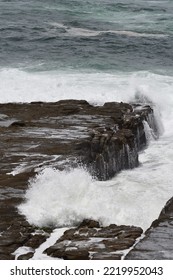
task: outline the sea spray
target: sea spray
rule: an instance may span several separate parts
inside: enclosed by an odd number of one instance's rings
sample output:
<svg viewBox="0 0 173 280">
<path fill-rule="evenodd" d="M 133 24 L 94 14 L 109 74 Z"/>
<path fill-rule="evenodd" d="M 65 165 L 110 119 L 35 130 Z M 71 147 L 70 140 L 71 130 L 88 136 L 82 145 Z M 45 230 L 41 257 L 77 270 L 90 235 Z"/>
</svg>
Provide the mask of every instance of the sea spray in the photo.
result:
<svg viewBox="0 0 173 280">
<path fill-rule="evenodd" d="M 20 212 L 25 215 L 30 223 L 40 226 L 51 225 L 60 227 L 65 226 L 74 226 L 85 218 L 92 218 L 100 221 L 103 225 L 107 225 L 111 223 L 122 224 L 132 224 L 146 229 L 159 214 L 166 201 L 171 197 L 173 192 L 172 185 L 173 177 L 172 173 L 173 167 L 173 147 L 172 143 L 173 131 L 173 99 L 172 95 L 173 87 L 173 78 L 168 76 L 163 76 L 145 72 L 120 74 L 86 73 L 74 74 L 53 72 L 55 73 L 40 73 L 34 74 L 16 70 L 2 70 L 0 74 L 3 78 L 2 83 L 5 93 L 1 98 L 1 102 L 8 102 L 12 96 L 14 101 L 30 101 L 34 100 L 53 101 L 58 100 L 64 97 L 68 98 L 85 99 L 94 104 L 101 104 L 107 101 L 123 101 L 130 102 L 135 99 L 134 96 L 137 91 L 149 98 L 154 106 L 154 113 L 157 113 L 155 118 L 160 126 L 162 133 L 157 141 L 151 139 L 149 147 L 140 153 L 139 160 L 140 166 L 132 170 L 124 171 L 119 174 L 113 179 L 106 182 L 100 182 L 94 181 L 90 175 L 83 169 L 76 169 L 69 172 L 64 171 L 60 171 L 50 168 L 44 170 L 32 181 L 26 194 L 26 202 L 19 207 Z M 164 129 L 164 134 L 162 127 L 161 123 L 163 123 Z M 35 91 L 33 96 L 32 86 Z M 27 90 L 30 84 L 31 90 Z"/>
<path fill-rule="evenodd" d="M 56 226 L 60 227 L 67 226 L 71 226 L 76 224 L 80 222 L 83 218 L 87 218 L 88 215 L 87 210 L 87 199 L 93 194 L 92 185 L 93 182 L 91 176 L 87 172 L 82 169 L 76 169 L 69 171 L 61 171 L 51 168 L 46 168 L 38 175 L 37 175 L 35 179 L 30 182 L 30 186 L 26 194 L 26 203 L 25 203 L 19 207 L 19 210 L 27 216 L 29 223 L 40 226 Z"/>
<path fill-rule="evenodd" d="M 159 151 L 159 141 L 150 144 L 149 148 L 144 151 L 140 156 L 141 165 L 137 168 L 129 171 L 124 171 L 111 180 L 104 182 L 94 181 L 88 173 L 82 169 L 75 169 L 68 172 L 48 168 L 43 171 L 30 183 L 30 187 L 26 193 L 26 202 L 19 206 L 20 212 L 25 215 L 30 223 L 39 226 L 52 226 L 56 227 L 73 226 L 79 223 L 85 218 L 91 218 L 100 221 L 102 225 L 108 225 L 112 223 L 141 226 L 143 229 L 147 229 L 155 218 L 157 218 L 162 207 L 172 194 L 172 184 L 173 176 L 169 171 L 173 166 L 173 162 L 167 162 Z M 163 174 L 159 171 L 164 169 Z M 165 181 L 165 174 L 167 177 L 167 181 Z"/>
<path fill-rule="evenodd" d="M 111 73 L 99 73 L 83 71 L 82 72 L 72 71 L 55 71 L 31 72 L 18 69 L 9 69 L 5 68 L 0 70 L 1 92 L 4 92 L 0 96 L 0 103 L 17 102 L 25 102 L 38 101 L 53 102 L 64 99 L 84 99 L 93 104 L 100 105 L 110 101 L 125 102 L 138 101 L 135 97 L 137 92 L 144 96 L 152 101 L 152 104 L 157 104 L 161 112 L 163 106 L 171 109 L 171 105 L 173 102 L 172 92 L 173 86 L 173 77 L 169 76 L 164 76 L 147 72 Z"/>
</svg>

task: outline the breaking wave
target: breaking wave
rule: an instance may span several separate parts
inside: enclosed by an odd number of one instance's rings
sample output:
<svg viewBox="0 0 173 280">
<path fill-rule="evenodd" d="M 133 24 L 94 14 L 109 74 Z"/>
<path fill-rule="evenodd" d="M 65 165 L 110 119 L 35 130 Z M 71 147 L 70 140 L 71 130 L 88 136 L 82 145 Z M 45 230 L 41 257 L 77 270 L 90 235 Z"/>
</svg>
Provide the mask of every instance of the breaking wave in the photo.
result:
<svg viewBox="0 0 173 280">
<path fill-rule="evenodd" d="M 26 201 L 19 208 L 20 212 L 25 215 L 30 223 L 40 226 L 51 225 L 60 227 L 67 226 L 72 226 L 80 222 L 85 218 L 92 218 L 98 220 L 104 225 L 112 223 L 121 224 L 126 224 L 140 226 L 144 229 L 150 226 L 151 222 L 157 218 L 162 208 L 168 199 L 172 196 L 173 190 L 172 182 L 173 180 L 173 113 L 173 77 L 159 75 L 148 72 L 122 73 L 84 73 L 56 72 L 30 73 L 14 69 L 4 69 L 0 71 L 1 85 L 1 90 L 3 93 L 0 97 L 0 102 L 57 101 L 61 99 L 85 99 L 94 104 L 102 104 L 108 101 L 122 101 L 133 102 L 136 97 L 144 102 L 150 100 L 155 108 L 156 115 L 159 125 L 162 121 L 164 128 L 164 132 L 158 140 L 154 140 L 149 130 L 147 136 L 150 142 L 149 146 L 145 151 L 141 153 L 139 159 L 141 163 L 139 167 L 132 170 L 123 171 L 114 178 L 105 182 L 99 182 L 94 180 L 85 170 L 78 168 L 69 172 L 56 170 L 52 168 L 46 168 L 32 181 L 26 194 Z"/>
</svg>

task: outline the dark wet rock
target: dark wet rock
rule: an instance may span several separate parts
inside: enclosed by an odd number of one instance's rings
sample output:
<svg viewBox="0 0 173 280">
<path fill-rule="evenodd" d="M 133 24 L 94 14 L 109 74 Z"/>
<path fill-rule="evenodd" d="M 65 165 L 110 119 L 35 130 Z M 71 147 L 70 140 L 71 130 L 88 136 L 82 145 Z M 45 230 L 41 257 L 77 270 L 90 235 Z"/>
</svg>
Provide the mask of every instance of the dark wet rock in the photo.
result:
<svg viewBox="0 0 173 280">
<path fill-rule="evenodd" d="M 142 229 L 137 227 L 112 225 L 105 227 L 101 227 L 96 221 L 92 221 L 93 225 L 95 224 L 96 227 L 87 227 L 86 222 L 82 222 L 80 226 L 76 228 L 70 229 L 64 232 L 63 236 L 59 238 L 55 244 L 49 248 L 45 250 L 44 254 L 45 253 L 52 257 L 56 257 L 66 259 L 120 259 L 122 256 L 124 252 L 120 253 L 120 251 L 127 249 L 133 245 L 135 241 L 142 233 Z"/>
<path fill-rule="evenodd" d="M 100 226 L 99 222 L 94 220 L 88 219 L 84 219 L 80 225 L 79 224 L 79 228 L 87 227 L 88 228 L 99 228 Z"/>
<path fill-rule="evenodd" d="M 16 249 L 22 246 L 29 240 L 31 232 L 33 231 L 32 226 L 29 225 L 26 221 L 24 217 L 18 214 L 15 208 L 8 204 L 6 206 L 6 212 L 1 212 L 2 208 L 0 206 L 0 213 L 2 213 L 1 217 L 0 232 L 1 232 L 0 237 L 0 258 L 2 255 L 6 255 L 6 259 L 14 259 L 14 255 L 13 257 L 12 255 Z M 5 204 L 5 200 L 1 205 L 2 207 L 2 204 Z"/>
<path fill-rule="evenodd" d="M 50 247 L 47 251 L 47 252 L 51 257 L 64 259 L 65 260 L 88 260 L 89 258 L 89 254 L 87 250 L 79 248 L 74 247 L 69 248 L 59 247 L 53 246 L 55 247 Z"/>
<path fill-rule="evenodd" d="M 135 247 L 126 257 L 126 259 L 149 259 L 154 260 L 152 259 L 162 260 L 166 259 L 171 260 L 173 259 L 173 208 L 173 198 L 171 198 L 166 204 L 159 216 L 158 219 L 153 222 L 150 228 L 146 231 L 145 236 Z"/>
<path fill-rule="evenodd" d="M 3 255 L 3 253 L 1 254 L 0 252 L 0 260 L 14 260 L 14 256 L 8 253 L 9 252 L 6 253 L 5 251 Z"/>
<path fill-rule="evenodd" d="M 158 221 L 159 223 L 159 221 L 163 221 L 169 219 L 172 224 L 173 218 L 173 196 L 166 204 L 164 208 L 162 210 L 159 216 Z M 156 222 L 155 227 L 157 224 Z M 153 225 L 154 227 L 154 222 Z"/>
<path fill-rule="evenodd" d="M 82 164 L 89 170 L 92 175 L 100 180 L 105 180 L 110 178 L 123 169 L 133 168 L 138 166 L 138 151 L 146 145 L 146 138 L 144 130 L 143 121 L 147 121 L 152 127 L 153 109 L 149 106 L 133 106 L 129 104 L 113 102 L 106 103 L 102 106 L 93 106 L 83 100 L 64 100 L 53 103 L 34 102 L 29 104 L 0 104 L 0 113 L 7 116 L 9 120 L 16 119 L 9 127 L 4 127 L 0 133 L 2 145 L 2 156 L 1 171 L 8 180 L 11 174 L 26 173 L 34 172 L 35 167 L 43 167 L 46 165 L 52 164 L 61 170 L 69 166 L 76 167 Z M 23 171 L 16 171 L 20 163 L 23 167 Z M 9 168 L 13 166 L 13 171 Z"/>
<path fill-rule="evenodd" d="M 22 255 L 21 255 L 16 259 L 21 260 L 28 260 L 32 258 L 34 254 L 33 252 L 29 252 L 29 253 Z"/>
<path fill-rule="evenodd" d="M 83 166 L 96 178 L 100 180 L 106 180 L 112 177 L 121 170 L 137 167 L 139 163 L 138 158 L 138 151 L 144 148 L 146 144 L 146 139 L 143 122 L 147 121 L 151 128 L 156 128 L 154 122 L 153 111 L 150 106 L 132 105 L 125 103 L 110 102 L 106 103 L 102 106 L 93 106 L 83 100 L 64 100 L 52 103 L 35 102 L 24 104 L 17 103 L 0 104 L 0 114 L 1 118 L 0 131 L 1 146 L 0 155 L 0 233 L 1 255 L 11 259 L 11 255 L 17 248 L 26 244 L 32 243 L 32 233 L 36 230 L 24 220 L 26 219 L 17 212 L 16 206 L 22 202 L 24 194 L 28 186 L 28 180 L 32 177 L 36 175 L 38 166 L 41 170 L 48 166 L 61 170 L 73 167 Z M 80 238 L 84 240 L 84 233 L 88 227 L 87 235 L 91 235 L 97 234 L 96 229 L 99 226 L 91 221 L 83 227 L 77 230 L 84 231 Z M 44 237 L 42 241 L 37 240 L 33 241 L 34 248 L 44 240 Z"/>
<path fill-rule="evenodd" d="M 10 127 L 24 127 L 26 124 L 24 122 L 20 121 L 16 121 L 12 123 L 11 123 Z"/>
<path fill-rule="evenodd" d="M 121 260 L 122 256 L 122 254 L 118 254 L 117 252 L 117 254 L 112 252 L 110 253 L 111 252 L 106 252 L 103 250 L 102 252 L 94 253 L 92 255 L 91 259 L 94 260 Z"/>
<path fill-rule="evenodd" d="M 40 234 L 34 234 L 36 235 L 32 235 L 30 239 L 25 243 L 25 246 L 27 246 L 35 249 L 39 247 L 42 243 L 46 241 L 47 237 L 47 236 Z"/>
<path fill-rule="evenodd" d="M 69 249 L 67 248 L 64 253 L 61 257 L 62 258 L 65 260 L 88 260 L 89 258 L 89 252 L 87 250 L 83 249 L 71 249 L 71 248 Z"/>
</svg>

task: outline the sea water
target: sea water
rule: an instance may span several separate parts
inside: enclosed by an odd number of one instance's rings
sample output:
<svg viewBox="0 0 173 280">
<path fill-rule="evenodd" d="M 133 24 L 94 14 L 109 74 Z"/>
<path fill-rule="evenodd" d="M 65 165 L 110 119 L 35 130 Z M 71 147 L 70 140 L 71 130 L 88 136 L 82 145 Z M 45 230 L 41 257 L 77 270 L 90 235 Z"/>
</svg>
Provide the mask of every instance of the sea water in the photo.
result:
<svg viewBox="0 0 173 280">
<path fill-rule="evenodd" d="M 109 101 L 121 101 L 130 102 L 135 100 L 135 96 L 140 96 L 144 100 L 149 99 L 154 106 L 156 119 L 159 124 L 160 137 L 156 140 L 152 136 L 152 132 L 146 129 L 148 137 L 148 148 L 139 154 L 140 167 L 130 170 L 126 170 L 121 172 L 111 180 L 104 182 L 95 181 L 87 171 L 80 168 L 68 172 L 47 168 L 41 171 L 37 176 L 28 183 L 28 190 L 26 194 L 26 202 L 19 207 L 19 211 L 25 214 L 30 223 L 40 226 L 52 225 L 56 227 L 67 227 L 74 226 L 85 218 L 98 219 L 103 226 L 112 223 L 141 226 L 144 230 L 148 228 L 153 220 L 157 218 L 166 201 L 173 195 L 173 62 L 173 0 L 161 0 L 157 1 L 149 0 L 97 0 L 93 1 L 75 0 L 37 0 L 33 1 L 19 0 L 0 1 L 0 102 L 57 101 L 63 99 L 84 99 L 94 105 L 102 104 Z"/>
</svg>

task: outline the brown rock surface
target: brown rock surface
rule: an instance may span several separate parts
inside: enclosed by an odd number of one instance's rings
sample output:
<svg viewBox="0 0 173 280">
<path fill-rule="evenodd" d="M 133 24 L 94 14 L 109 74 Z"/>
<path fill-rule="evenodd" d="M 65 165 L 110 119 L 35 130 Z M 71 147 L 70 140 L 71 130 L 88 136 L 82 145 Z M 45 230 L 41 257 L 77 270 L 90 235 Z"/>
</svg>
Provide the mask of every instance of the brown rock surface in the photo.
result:
<svg viewBox="0 0 173 280">
<path fill-rule="evenodd" d="M 112 225 L 105 227 L 101 227 L 96 221 L 95 223 L 96 227 L 87 227 L 84 221 L 76 228 L 70 229 L 64 232 L 63 236 L 58 239 L 56 243 L 44 252 L 52 257 L 56 257 L 70 260 L 71 259 L 121 259 L 122 254 L 124 253 L 120 251 L 127 249 L 133 245 L 135 241 L 142 233 L 142 229 L 138 227 L 130 226 L 122 226 Z M 93 223 L 93 221 L 90 222 Z"/>
<path fill-rule="evenodd" d="M 94 176 L 101 180 L 105 180 L 113 176 L 119 171 L 123 169 L 136 167 L 138 164 L 138 150 L 145 146 L 146 141 L 143 124 L 143 120 L 148 120 L 152 126 L 151 119 L 153 116 L 151 107 L 147 106 L 142 107 L 136 106 L 133 108 L 130 104 L 113 102 L 107 103 L 102 106 L 93 107 L 85 101 L 70 100 L 66 100 L 55 103 L 45 103 L 37 102 L 29 104 L 0 104 L 0 111 L 1 115 L 6 116 L 0 123 L 1 149 L 1 179 L 10 183 L 14 184 L 16 175 L 23 176 L 24 185 L 28 177 L 34 174 L 35 167 L 43 167 L 52 165 L 60 169 L 68 166 L 76 166 L 80 163 L 86 166 Z"/>
<path fill-rule="evenodd" d="M 143 124 L 143 120 L 148 121 L 152 127 L 154 123 L 152 108 L 148 106 L 134 105 L 113 102 L 107 103 L 102 106 L 93 107 L 85 101 L 71 100 L 63 100 L 55 103 L 49 103 L 35 102 L 27 104 L 0 104 L 0 137 L 1 141 L 0 158 L 0 246 L 0 259 L 8 259 L 15 258 L 11 254 L 19 247 L 28 243 L 35 229 L 25 221 L 25 218 L 17 212 L 16 208 L 22 201 L 28 184 L 28 180 L 37 173 L 37 168 L 44 168 L 47 166 L 52 166 L 60 170 L 71 167 L 76 167 L 80 164 L 84 165 L 90 172 L 94 176 L 100 180 L 105 180 L 113 176 L 122 169 L 132 168 L 138 166 L 138 151 L 146 145 L 146 139 Z"/>
</svg>

